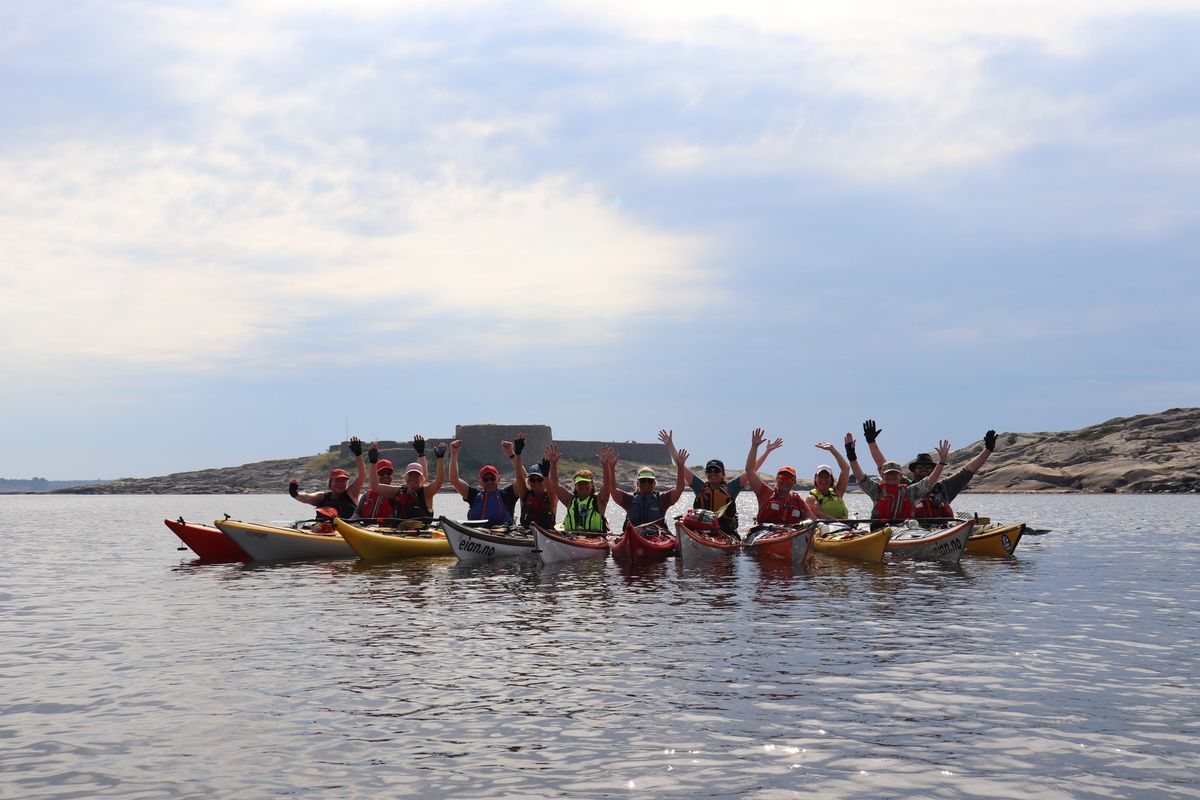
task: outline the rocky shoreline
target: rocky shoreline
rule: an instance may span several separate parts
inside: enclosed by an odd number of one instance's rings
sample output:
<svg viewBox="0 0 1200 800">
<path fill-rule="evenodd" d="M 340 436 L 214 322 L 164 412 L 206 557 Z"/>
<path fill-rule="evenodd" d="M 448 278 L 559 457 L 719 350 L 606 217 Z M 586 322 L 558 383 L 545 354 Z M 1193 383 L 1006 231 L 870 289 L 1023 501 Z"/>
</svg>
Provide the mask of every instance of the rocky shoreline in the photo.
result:
<svg viewBox="0 0 1200 800">
<path fill-rule="evenodd" d="M 1000 433 L 995 453 L 969 486 L 969 491 L 1011 493 L 1200 493 L 1200 408 L 1170 409 L 1160 413 L 1110 419 L 1102 423 L 1073 431 L 1033 433 Z M 129 478 L 57 490 L 53 493 L 88 494 L 268 494 L 285 492 L 288 480 L 295 477 L 309 491 L 324 487 L 329 469 L 340 466 L 353 472 L 354 463 L 334 451 L 316 455 L 172 474 L 153 478 Z M 951 454 L 951 470 L 966 463 L 983 448 L 980 440 Z M 633 486 L 638 464 L 623 464 L 618 476 L 621 486 Z M 673 485 L 674 465 L 653 465 L 664 489 Z M 576 467 L 575 462 L 563 461 L 559 471 L 566 476 Z"/>
</svg>

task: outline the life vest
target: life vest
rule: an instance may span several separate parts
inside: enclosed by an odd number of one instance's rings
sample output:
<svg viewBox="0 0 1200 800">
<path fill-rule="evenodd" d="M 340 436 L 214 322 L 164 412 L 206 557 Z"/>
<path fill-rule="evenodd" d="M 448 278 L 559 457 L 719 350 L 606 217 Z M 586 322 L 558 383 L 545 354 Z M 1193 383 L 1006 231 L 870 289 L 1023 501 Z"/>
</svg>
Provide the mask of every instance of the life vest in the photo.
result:
<svg viewBox="0 0 1200 800">
<path fill-rule="evenodd" d="M 372 490 L 367 490 L 361 497 L 354 514 L 355 518 L 381 520 L 395 516 L 391 502 Z"/>
<path fill-rule="evenodd" d="M 814 497 L 824 513 L 836 519 L 847 519 L 849 515 L 848 509 L 842 497 L 840 497 L 832 490 L 826 494 L 821 494 L 818 489 L 814 488 L 808 493 Z"/>
<path fill-rule="evenodd" d="M 695 497 L 693 508 L 710 510 L 715 513 L 724 507 L 724 511 L 719 518 L 719 525 L 721 530 L 736 535 L 738 524 L 735 504 L 725 482 L 715 488 L 706 481 L 703 488 Z"/>
<path fill-rule="evenodd" d="M 420 487 L 415 491 L 411 491 L 406 485 L 392 501 L 394 517 L 401 519 L 411 519 L 425 517 L 431 517 L 432 513 L 426 503 L 425 487 Z"/>
<path fill-rule="evenodd" d="M 916 519 L 939 518 L 954 518 L 954 513 L 950 504 L 946 499 L 940 483 L 939 482 L 921 501 L 916 507 L 914 515 Z"/>
<path fill-rule="evenodd" d="M 803 520 L 807 512 L 807 508 L 801 495 L 796 492 L 792 491 L 782 495 L 776 490 L 772 495 L 761 502 L 756 519 L 760 523 L 794 523 Z"/>
<path fill-rule="evenodd" d="M 876 520 L 885 521 L 911 519 L 914 515 L 915 509 L 913 503 L 905 491 L 907 484 L 892 485 L 881 483 L 879 485 L 880 494 L 875 503 L 872 515 Z"/>
<path fill-rule="evenodd" d="M 521 510 L 520 521 L 523 526 L 528 526 L 535 523 L 547 528 L 552 528 L 555 524 L 555 517 L 552 500 L 549 492 L 544 491 L 536 492 L 530 491 L 525 494 L 521 501 Z"/>
<path fill-rule="evenodd" d="M 345 492 L 336 494 L 331 491 L 326 491 L 315 505 L 319 507 L 332 507 L 336 509 L 339 517 L 346 519 L 350 519 L 354 516 L 357 505 L 356 501 Z"/>
<path fill-rule="evenodd" d="M 468 515 L 468 520 L 487 520 L 491 525 L 510 524 L 513 520 L 512 513 L 504 501 L 502 490 L 478 490 L 475 500 L 471 505 Z"/>
<path fill-rule="evenodd" d="M 633 525 L 638 526 L 652 522 L 664 520 L 665 512 L 662 508 L 662 492 L 652 492 L 648 495 L 633 493 L 627 512 L 629 520 Z"/>
<path fill-rule="evenodd" d="M 590 495 L 583 498 L 575 495 L 568 505 L 566 515 L 563 522 L 564 529 L 568 531 L 582 531 L 596 533 L 602 533 L 606 531 L 605 520 L 598 510 L 595 495 Z"/>
</svg>

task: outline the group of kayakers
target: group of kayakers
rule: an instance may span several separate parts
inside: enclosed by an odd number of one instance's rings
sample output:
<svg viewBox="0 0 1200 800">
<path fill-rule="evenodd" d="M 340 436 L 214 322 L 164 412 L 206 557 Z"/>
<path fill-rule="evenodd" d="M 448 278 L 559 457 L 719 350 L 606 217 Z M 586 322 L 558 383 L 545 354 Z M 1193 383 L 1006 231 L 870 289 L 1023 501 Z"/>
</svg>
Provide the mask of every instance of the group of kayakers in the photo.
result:
<svg viewBox="0 0 1200 800">
<path fill-rule="evenodd" d="M 576 469 L 567 487 L 559 481 L 559 448 L 551 442 L 539 463 L 526 468 L 522 459 L 526 438 L 523 433 L 499 444 L 514 467 L 514 482 L 501 488 L 499 468 L 489 464 L 479 469 L 477 487 L 460 478 L 458 462 L 462 440 L 434 446 L 435 478 L 429 481 L 425 439 L 418 434 L 411 440 L 417 459 L 407 465 L 402 484 L 393 484 L 395 466 L 370 443 L 365 464 L 362 440 L 352 436 L 349 447 L 356 460 L 357 474 L 353 482 L 345 469 L 331 470 L 326 491 L 302 492 L 297 481 L 290 481 L 289 494 L 303 503 L 334 510 L 342 518 L 406 520 L 432 518 L 433 499 L 444 483 L 448 451 L 450 483 L 468 505 L 467 518 L 495 525 L 515 524 L 554 527 L 560 502 L 566 511 L 561 526 L 568 531 L 599 533 L 606 532 L 605 510 L 610 499 L 625 510 L 633 525 L 664 524 L 665 515 L 689 487 L 694 493 L 693 509 L 711 512 L 722 532 L 738 537 L 737 496 L 748 487 L 759 502 L 755 523 L 795 524 L 807 521 L 849 519 L 844 497 L 851 473 L 873 504 L 871 519 L 879 524 L 908 519 L 947 521 L 955 516 L 950 504 L 982 467 L 996 447 L 996 431 L 986 431 L 983 450 L 967 464 L 942 481 L 951 446 L 947 440 L 939 442 L 934 455 L 919 453 L 908 465 L 907 477 L 898 462 L 885 460 L 877 442 L 881 430 L 874 420 L 866 420 L 861 428 L 880 478 L 865 474 L 857 458 L 855 437 L 845 434 L 843 456 L 831 442 L 817 442 L 816 447 L 829 453 L 838 466 L 819 464 L 813 476 L 814 487 L 805 495 L 796 490 L 798 473 L 792 465 L 779 468 L 773 486 L 763 481 L 758 472 L 770 454 L 784 445 L 781 437 L 768 441 L 762 428 L 753 430 L 743 473 L 729 480 L 721 459 L 708 460 L 702 477 L 687 467 L 688 451 L 676 448 L 671 430 L 660 430 L 658 438 L 667 448 L 676 469 L 675 485 L 670 491 L 659 491 L 654 469 L 640 467 L 633 492 L 617 488 L 618 452 L 606 445 L 597 454 L 603 478 L 598 491 L 592 469 Z"/>
</svg>

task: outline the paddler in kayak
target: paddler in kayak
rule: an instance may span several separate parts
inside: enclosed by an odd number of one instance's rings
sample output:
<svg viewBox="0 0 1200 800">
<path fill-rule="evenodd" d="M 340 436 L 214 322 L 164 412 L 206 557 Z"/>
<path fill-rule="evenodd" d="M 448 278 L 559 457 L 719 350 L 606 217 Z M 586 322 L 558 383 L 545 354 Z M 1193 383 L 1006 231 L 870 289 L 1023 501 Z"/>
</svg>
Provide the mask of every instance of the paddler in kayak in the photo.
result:
<svg viewBox="0 0 1200 800">
<path fill-rule="evenodd" d="M 450 446 L 450 482 L 469 506 L 467 518 L 471 520 L 486 520 L 491 527 L 512 525 L 518 494 L 515 483 L 501 489 L 499 485 L 499 470 L 493 465 L 486 465 L 479 470 L 480 487 L 471 487 L 459 477 L 458 456 L 463 440 L 454 440 Z M 525 435 L 521 433 L 514 437 L 514 441 L 501 441 L 502 449 L 512 462 L 523 494 L 525 486 L 525 471 L 521 463 L 521 453 L 525 444 Z"/>
<path fill-rule="evenodd" d="M 391 502 L 381 494 L 371 487 L 370 483 L 361 496 L 355 511 L 354 519 L 364 519 L 378 522 L 395 517 Z M 368 461 L 374 467 L 368 471 L 368 479 L 373 471 L 378 481 L 372 482 L 377 486 L 383 485 L 390 486 L 394 475 L 394 467 L 391 461 L 386 459 L 379 460 L 377 446 L 373 442 L 368 451 Z"/>
<path fill-rule="evenodd" d="M 984 449 L 966 465 L 944 479 L 937 481 L 916 509 L 915 518 L 920 519 L 950 519 L 956 516 L 950 504 L 983 466 L 994 451 L 997 435 L 995 430 L 988 430 L 983 437 Z M 914 481 L 929 476 L 936 465 L 928 453 L 919 453 L 915 459 L 907 465 Z M 879 448 L 872 445 L 873 457 Z"/>
<path fill-rule="evenodd" d="M 610 494 L 610 484 L 606 482 L 598 494 L 595 489 L 593 472 L 589 469 L 577 469 L 572 478 L 572 489 L 568 490 L 559 483 L 558 466 L 560 455 L 557 445 L 551 443 L 545 451 L 550 462 L 550 483 L 549 490 L 555 492 L 557 499 L 565 505 L 566 513 L 563 523 L 563 530 L 602 534 L 608 529 L 604 514 Z M 610 458 L 615 465 L 616 453 L 609 447 L 603 447 L 598 456 L 603 468 Z"/>
<path fill-rule="evenodd" d="M 526 474 L 526 490 L 520 497 L 521 504 L 520 523 L 523 527 L 529 527 L 535 523 L 545 528 L 555 527 L 558 501 L 556 494 L 547 490 L 546 477 L 551 463 L 546 458 L 541 463 L 530 467 Z"/>
<path fill-rule="evenodd" d="M 818 466 L 814 474 L 814 486 L 810 491 L 806 501 L 810 512 L 814 519 L 831 520 L 840 520 L 847 519 L 849 515 L 844 499 L 849 477 L 849 464 L 833 444 L 826 442 L 819 442 L 815 446 L 830 453 L 838 464 L 839 474 L 835 482 L 832 467 L 824 464 Z M 847 433 L 847 443 L 852 442 L 853 438 Z"/>
<path fill-rule="evenodd" d="M 736 497 L 745 488 L 743 484 L 744 474 L 727 482 L 724 464 L 720 459 L 711 459 L 706 463 L 704 479 L 689 469 L 692 489 L 695 495 L 693 508 L 710 510 L 717 515 L 720 530 L 733 537 L 739 539 L 738 526 L 739 522 L 736 511 Z M 778 438 L 768 444 L 766 449 L 755 466 L 760 469 L 770 453 L 782 446 L 782 439 Z M 660 437 L 667 446 L 673 462 L 676 458 L 676 451 L 673 441 L 672 431 L 667 430 L 665 438 Z"/>
<path fill-rule="evenodd" d="M 777 472 L 774 489 L 762 481 L 757 471 L 760 461 L 757 449 L 766 441 L 763 429 L 755 429 L 752 433 L 750 449 L 747 456 L 745 476 L 758 501 L 758 511 L 755 522 L 759 524 L 767 523 L 785 525 L 795 525 L 811 517 L 815 519 L 802 495 L 795 491 L 797 476 L 795 468 L 790 466 L 781 467 Z"/>
<path fill-rule="evenodd" d="M 393 518 L 401 520 L 432 519 L 433 499 L 443 484 L 445 477 L 445 444 L 440 444 L 435 448 L 436 470 L 434 482 L 427 482 L 427 470 L 425 453 L 426 443 L 422 435 L 414 435 L 412 445 L 419 459 L 407 465 L 403 485 L 395 486 L 372 479 L 370 483 L 370 490 L 377 493 L 391 504 Z M 378 460 L 378 451 L 373 442 L 368 451 L 368 459 Z"/>
<path fill-rule="evenodd" d="M 362 453 L 362 442 L 356 437 L 351 437 L 349 447 L 356 460 L 357 475 L 352 483 L 346 470 L 338 468 L 330 471 L 326 491 L 318 492 L 300 492 L 299 482 L 293 478 L 289 483 L 289 495 L 301 502 L 320 508 L 333 508 L 342 519 L 349 519 L 353 517 L 357 504 L 357 499 L 367 472 Z"/>
<path fill-rule="evenodd" d="M 942 439 L 937 449 L 939 460 L 929 477 L 922 479 L 911 485 L 904 481 L 899 462 L 885 461 L 880 466 L 880 482 L 876 481 L 863 473 L 856 456 L 853 437 L 847 434 L 847 457 L 860 489 L 873 501 L 872 528 L 878 528 L 893 522 L 914 518 L 916 506 L 940 477 L 950 448 L 949 442 Z M 863 424 L 864 436 L 869 444 L 873 443 L 880 432 L 873 420 L 868 420 Z"/>
<path fill-rule="evenodd" d="M 616 471 L 619 455 L 610 463 L 604 463 L 604 485 L 612 487 L 611 494 L 613 501 L 627 512 L 628 519 L 635 527 L 657 523 L 665 527 L 665 515 L 679 499 L 685 489 L 688 472 L 686 465 L 687 450 L 679 450 L 672 457 L 677 469 L 676 486 L 670 491 L 655 491 L 657 477 L 651 468 L 643 466 L 638 470 L 635 493 L 625 492 L 617 487 Z M 659 439 L 665 443 L 670 432 L 661 429 Z"/>
</svg>

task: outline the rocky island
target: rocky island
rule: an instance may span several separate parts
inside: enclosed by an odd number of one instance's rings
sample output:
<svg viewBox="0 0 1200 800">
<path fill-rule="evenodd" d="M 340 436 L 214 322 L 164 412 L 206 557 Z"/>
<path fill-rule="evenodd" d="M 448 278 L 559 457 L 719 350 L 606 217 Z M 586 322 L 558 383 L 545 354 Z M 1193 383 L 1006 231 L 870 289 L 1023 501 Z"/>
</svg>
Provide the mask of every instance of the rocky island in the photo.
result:
<svg viewBox="0 0 1200 800">
<path fill-rule="evenodd" d="M 1190 493 L 1200 491 L 1200 408 L 1176 409 L 1153 414 L 1116 418 L 1089 427 L 1064 432 L 1000 433 L 996 451 L 968 489 L 978 492 Z M 221 494 L 285 492 L 290 477 L 312 490 L 325 486 L 327 471 L 339 466 L 352 471 L 354 462 L 345 441 L 320 454 L 148 478 L 130 478 L 57 490 L 62 493 L 95 494 Z M 510 475 L 497 444 L 523 430 L 530 438 L 524 456 L 527 466 L 537 462 L 552 433 L 546 425 L 458 425 L 453 437 L 428 437 L 430 442 L 464 438 L 462 473 L 470 483 L 482 463 L 497 463 L 506 479 Z M 601 445 L 610 444 L 622 455 L 620 482 L 632 487 L 636 468 L 646 463 L 658 471 L 661 483 L 669 489 L 675 473 L 663 445 L 656 443 L 578 441 L 558 441 L 564 457 L 559 470 L 566 475 L 579 464 L 598 470 L 593 457 Z M 380 443 L 382 454 L 400 469 L 415 457 L 407 441 L 384 441 Z M 977 441 L 951 454 L 951 469 L 970 460 L 983 445 Z M 701 473 L 702 463 L 692 467 Z"/>
</svg>

